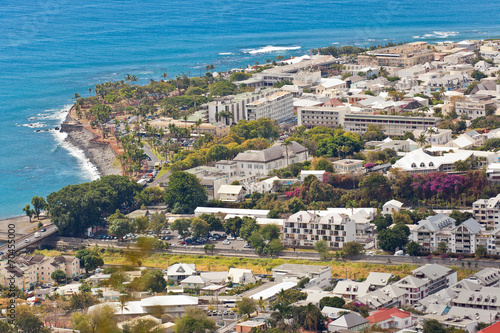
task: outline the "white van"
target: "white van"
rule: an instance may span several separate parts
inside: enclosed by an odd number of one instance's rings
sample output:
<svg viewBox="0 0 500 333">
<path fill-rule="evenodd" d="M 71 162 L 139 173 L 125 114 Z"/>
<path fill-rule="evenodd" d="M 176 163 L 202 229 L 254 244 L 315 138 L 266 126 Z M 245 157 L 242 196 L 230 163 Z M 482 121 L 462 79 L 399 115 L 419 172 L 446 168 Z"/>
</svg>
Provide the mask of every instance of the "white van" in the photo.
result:
<svg viewBox="0 0 500 333">
<path fill-rule="evenodd" d="M 36 232 L 34 235 L 34 238 L 40 238 L 41 235 L 40 232 Z"/>
</svg>

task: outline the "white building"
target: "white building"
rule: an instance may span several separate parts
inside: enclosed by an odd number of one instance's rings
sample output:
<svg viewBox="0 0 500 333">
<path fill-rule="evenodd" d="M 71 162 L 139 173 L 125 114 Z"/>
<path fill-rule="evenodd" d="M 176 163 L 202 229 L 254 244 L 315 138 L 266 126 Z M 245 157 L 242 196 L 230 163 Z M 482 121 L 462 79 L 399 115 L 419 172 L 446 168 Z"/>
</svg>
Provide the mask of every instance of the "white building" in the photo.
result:
<svg viewBox="0 0 500 333">
<path fill-rule="evenodd" d="M 321 106 L 314 106 L 312 107 L 306 107 L 298 108 L 297 113 L 298 122 L 298 126 L 304 126 L 309 129 L 318 126 L 328 127 L 332 128 L 336 128 L 344 123 L 344 115 L 348 112 L 349 108 L 344 106 L 329 107 Z"/>
<path fill-rule="evenodd" d="M 431 145 L 444 145 L 452 140 L 452 130 L 448 129 L 440 129 L 434 128 L 435 133 L 431 133 L 426 130 L 417 130 L 413 131 L 414 137 L 417 138 L 422 134 L 424 134 L 425 138 L 427 139 L 427 143 Z"/>
<path fill-rule="evenodd" d="M 218 194 L 221 201 L 226 202 L 243 202 L 245 197 L 245 192 L 246 194 L 245 188 L 241 185 L 221 185 L 218 191 Z"/>
<path fill-rule="evenodd" d="M 294 119 L 293 109 L 293 97 L 292 93 L 284 91 L 280 91 L 271 95 L 250 103 L 245 106 L 248 120 L 256 120 L 262 118 L 268 118 L 276 120 L 280 124 Z"/>
<path fill-rule="evenodd" d="M 302 183 L 305 179 L 307 177 L 311 175 L 317 178 L 318 180 L 323 181 L 326 173 L 326 171 L 322 170 L 301 170 L 300 175 L 299 173 L 299 178 Z"/>
<path fill-rule="evenodd" d="M 197 265 L 193 264 L 177 263 L 179 264 L 174 264 L 169 267 L 168 266 L 166 277 L 174 281 L 181 281 L 189 277 L 189 276 L 196 275 L 196 266 Z"/>
<path fill-rule="evenodd" d="M 470 163 L 473 156 L 473 151 L 462 151 L 451 153 L 447 153 L 440 156 L 435 156 L 428 153 L 423 149 L 421 148 L 407 154 L 396 162 L 393 167 L 412 174 L 426 174 L 434 172 L 445 172 L 450 173 L 455 172 L 455 167 L 454 162 L 459 161 L 466 161 Z"/>
<path fill-rule="evenodd" d="M 250 269 L 230 268 L 229 272 L 227 276 L 227 282 L 231 281 L 233 283 L 239 285 L 245 285 L 250 283 L 254 283 L 257 281 L 253 273 Z"/>
<path fill-rule="evenodd" d="M 498 228 L 500 224 L 500 194 L 495 197 L 488 199 L 479 199 L 473 203 L 473 213 L 475 220 L 479 222 L 483 226 L 491 228 Z"/>
<path fill-rule="evenodd" d="M 432 252 L 438 250 L 438 244 L 442 242 L 446 243 L 450 240 L 452 231 L 455 227 L 455 219 L 443 214 L 438 214 L 436 215 L 427 217 L 427 218 L 418 222 L 418 226 L 412 229 L 411 230 L 410 238 L 421 246 L 421 250 L 424 252 Z"/>
<path fill-rule="evenodd" d="M 310 279 L 306 286 L 309 287 L 316 286 L 322 288 L 330 285 L 331 271 L 331 267 L 329 266 L 303 265 L 297 264 L 283 264 L 272 269 L 272 274 L 275 281 L 280 283 L 283 282 L 292 281 L 298 283 L 301 279 L 306 277 Z"/>
<path fill-rule="evenodd" d="M 399 212 L 402 209 L 403 203 L 396 200 L 390 200 L 383 205 L 382 210 L 382 214 L 385 215 L 391 215 L 395 212 Z"/>
<path fill-rule="evenodd" d="M 289 217 L 285 224 L 283 232 L 283 239 L 286 243 L 293 242 L 298 246 L 312 247 L 318 240 L 324 240 L 328 243 L 329 247 L 336 248 L 342 248 L 347 242 L 356 241 L 356 223 L 347 216 L 348 215 L 327 212 L 323 217 L 310 212 L 304 211 L 296 213 Z"/>
</svg>

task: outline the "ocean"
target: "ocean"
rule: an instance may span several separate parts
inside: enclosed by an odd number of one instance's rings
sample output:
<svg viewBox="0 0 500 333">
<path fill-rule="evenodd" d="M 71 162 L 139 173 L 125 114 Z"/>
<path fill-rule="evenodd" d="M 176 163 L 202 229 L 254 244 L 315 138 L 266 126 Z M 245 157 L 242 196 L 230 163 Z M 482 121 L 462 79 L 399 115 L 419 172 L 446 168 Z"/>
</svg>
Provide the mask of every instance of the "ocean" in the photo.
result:
<svg viewBox="0 0 500 333">
<path fill-rule="evenodd" d="M 487 0 L 478 5 L 463 0 L 443 1 L 319 0 L 315 1 L 289 0 L 266 1 L 214 0 L 203 1 L 195 0 L 148 1 L 132 0 L 91 0 L 83 2 L 64 0 L 40 0 L 32 2 L 13 0 L 0 3 L 0 218 L 21 215 L 23 207 L 36 195 L 44 196 L 67 185 L 84 182 L 98 177 L 96 170 L 84 157 L 82 152 L 63 142 L 64 136 L 54 129 L 65 117 L 75 92 L 83 96 L 89 96 L 88 88 L 108 80 L 121 80 L 127 74 L 135 74 L 143 84 L 151 79 L 159 80 L 162 73 L 167 72 L 171 78 L 179 74 L 200 75 L 207 64 L 214 64 L 216 70 L 225 70 L 274 59 L 278 55 L 290 56 L 307 54 L 311 48 L 333 45 L 371 45 L 407 41 L 441 41 L 500 37 L 500 1 Z"/>
</svg>

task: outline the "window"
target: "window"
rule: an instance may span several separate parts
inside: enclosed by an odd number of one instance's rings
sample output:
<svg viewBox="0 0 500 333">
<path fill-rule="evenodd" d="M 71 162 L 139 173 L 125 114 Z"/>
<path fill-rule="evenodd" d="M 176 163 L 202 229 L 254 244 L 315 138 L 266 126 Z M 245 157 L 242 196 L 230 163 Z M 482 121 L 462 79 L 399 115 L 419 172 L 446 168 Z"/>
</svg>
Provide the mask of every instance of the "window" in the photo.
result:
<svg viewBox="0 0 500 333">
<path fill-rule="evenodd" d="M 420 165 L 420 167 L 425 167 L 425 163 L 423 161 Z"/>
<path fill-rule="evenodd" d="M 416 164 L 414 163 L 412 163 L 411 167 L 414 168 L 416 168 Z"/>
<path fill-rule="evenodd" d="M 434 166 L 433 162 L 430 162 L 429 165 L 429 167 L 433 167 Z"/>
</svg>

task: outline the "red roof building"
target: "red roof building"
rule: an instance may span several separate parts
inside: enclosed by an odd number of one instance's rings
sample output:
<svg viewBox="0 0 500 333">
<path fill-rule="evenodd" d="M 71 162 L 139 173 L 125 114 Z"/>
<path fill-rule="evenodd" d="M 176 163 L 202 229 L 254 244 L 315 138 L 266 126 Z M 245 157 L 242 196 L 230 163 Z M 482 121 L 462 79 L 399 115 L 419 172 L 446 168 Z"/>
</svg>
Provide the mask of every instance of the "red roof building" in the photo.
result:
<svg viewBox="0 0 500 333">
<path fill-rule="evenodd" d="M 485 328 L 478 332 L 479 333 L 496 333 L 500 332 L 500 322 L 495 323 Z"/>
<path fill-rule="evenodd" d="M 399 329 L 408 328 L 416 325 L 416 318 L 412 316 L 410 312 L 399 310 L 401 309 L 393 308 L 386 309 L 384 308 L 378 308 L 380 309 L 367 318 L 369 321 L 370 325 L 376 324 L 377 325 L 384 329 L 392 329 L 396 328 Z"/>
</svg>

